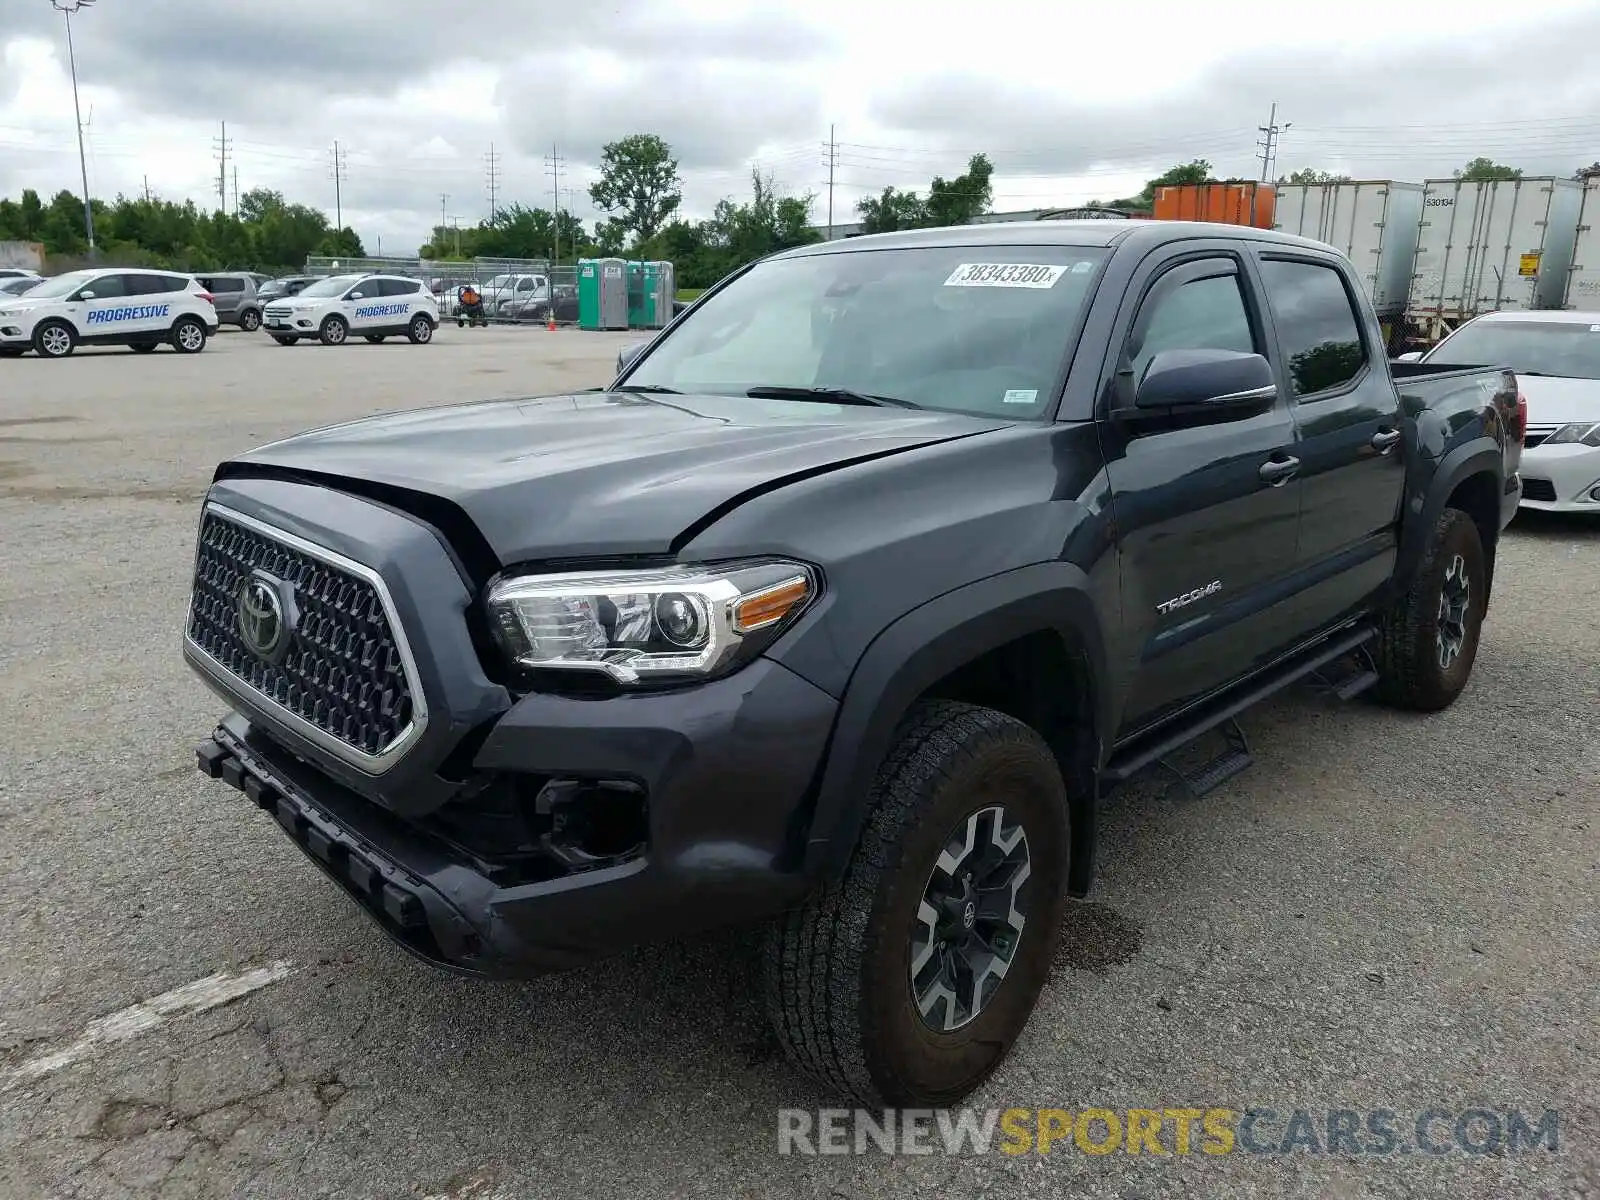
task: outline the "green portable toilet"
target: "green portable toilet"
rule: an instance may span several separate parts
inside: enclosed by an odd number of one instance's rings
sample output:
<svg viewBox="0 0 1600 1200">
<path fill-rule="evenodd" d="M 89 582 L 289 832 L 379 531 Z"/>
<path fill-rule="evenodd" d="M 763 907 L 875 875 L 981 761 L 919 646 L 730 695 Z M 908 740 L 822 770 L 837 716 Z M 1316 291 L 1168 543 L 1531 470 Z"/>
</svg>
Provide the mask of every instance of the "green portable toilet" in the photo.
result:
<svg viewBox="0 0 1600 1200">
<path fill-rule="evenodd" d="M 598 260 L 584 259 L 579 261 L 577 269 L 578 315 L 579 329 L 598 331 L 601 327 L 601 279 Z"/>
</svg>

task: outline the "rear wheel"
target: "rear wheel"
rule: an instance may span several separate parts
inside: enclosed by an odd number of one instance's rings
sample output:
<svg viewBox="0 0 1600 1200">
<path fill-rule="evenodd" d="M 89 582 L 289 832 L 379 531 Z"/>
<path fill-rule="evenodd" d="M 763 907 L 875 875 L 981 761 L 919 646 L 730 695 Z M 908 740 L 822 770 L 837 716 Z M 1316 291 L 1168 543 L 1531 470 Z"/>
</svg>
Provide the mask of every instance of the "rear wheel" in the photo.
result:
<svg viewBox="0 0 1600 1200">
<path fill-rule="evenodd" d="M 261 316 L 259 312 L 253 309 L 247 309 L 240 316 L 240 327 L 247 332 L 254 332 L 260 328 L 261 322 Z"/>
<path fill-rule="evenodd" d="M 77 336 L 72 327 L 63 321 L 55 320 L 47 320 L 39 325 L 35 331 L 33 342 L 36 353 L 42 357 L 53 359 L 60 359 L 69 356 L 77 345 Z"/>
<path fill-rule="evenodd" d="M 413 319 L 408 328 L 407 336 L 413 344 L 425 344 L 431 341 L 434 329 L 433 322 L 426 316 L 420 314 Z"/>
<path fill-rule="evenodd" d="M 272 335 L 275 342 L 282 346 L 291 346 L 296 344 L 299 340 L 297 336 L 276 335 Z"/>
<path fill-rule="evenodd" d="M 186 354 L 198 353 L 204 349 L 208 338 L 207 329 L 201 321 L 193 317 L 182 317 L 174 324 L 171 335 L 172 344 L 178 352 Z"/>
<path fill-rule="evenodd" d="M 809 1074 L 868 1105 L 945 1106 L 967 1096 L 995 1069 L 1025 1026 L 1048 974 L 1060 928 L 1070 844 L 1065 785 L 1052 752 L 1031 728 L 998 711 L 950 701 L 922 702 L 907 718 L 871 789 L 866 822 L 843 879 L 820 887 L 802 908 L 779 919 L 769 937 L 766 961 L 767 1010 L 789 1056 Z"/>
<path fill-rule="evenodd" d="M 320 328 L 319 336 L 322 343 L 329 346 L 335 346 L 344 344 L 348 338 L 349 328 L 345 320 L 335 314 L 326 318 Z"/>
<path fill-rule="evenodd" d="M 1423 560 L 1407 592 L 1385 616 L 1379 646 L 1379 698 L 1397 706 L 1422 711 L 1437 711 L 1449 706 L 1466 686 L 1475 660 L 1486 603 L 1486 558 L 1479 529 L 1467 512 L 1447 508 L 1436 522 L 1423 553 Z"/>
</svg>

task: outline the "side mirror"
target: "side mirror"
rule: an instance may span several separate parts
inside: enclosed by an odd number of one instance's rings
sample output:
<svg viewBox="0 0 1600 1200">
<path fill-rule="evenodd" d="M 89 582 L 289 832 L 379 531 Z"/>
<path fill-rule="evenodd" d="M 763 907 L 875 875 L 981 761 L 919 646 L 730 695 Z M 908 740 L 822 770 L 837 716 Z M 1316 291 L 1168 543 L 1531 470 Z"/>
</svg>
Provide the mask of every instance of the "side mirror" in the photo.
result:
<svg viewBox="0 0 1600 1200">
<path fill-rule="evenodd" d="M 1182 415 L 1231 412 L 1264 408 L 1278 396 L 1277 382 L 1268 360 L 1259 354 L 1207 349 L 1177 349 L 1157 353 L 1147 366 L 1143 379 L 1137 382 L 1133 405 L 1140 413 Z"/>
<path fill-rule="evenodd" d="M 648 345 L 648 342 L 640 342 L 623 348 L 618 354 L 616 371 L 619 376 L 636 360 Z"/>
<path fill-rule="evenodd" d="M 364 298 L 364 293 L 359 291 L 354 291 L 348 294 L 347 299 L 352 300 L 360 300 Z"/>
<path fill-rule="evenodd" d="M 79 292 L 76 299 L 80 301 L 92 300 L 96 297 L 96 293 L 92 290 L 85 289 Z"/>
<path fill-rule="evenodd" d="M 1411 363 L 1420 362 L 1423 356 L 1423 352 L 1419 351 L 1414 351 L 1401 354 L 1394 359 L 1395 362 Z"/>
</svg>

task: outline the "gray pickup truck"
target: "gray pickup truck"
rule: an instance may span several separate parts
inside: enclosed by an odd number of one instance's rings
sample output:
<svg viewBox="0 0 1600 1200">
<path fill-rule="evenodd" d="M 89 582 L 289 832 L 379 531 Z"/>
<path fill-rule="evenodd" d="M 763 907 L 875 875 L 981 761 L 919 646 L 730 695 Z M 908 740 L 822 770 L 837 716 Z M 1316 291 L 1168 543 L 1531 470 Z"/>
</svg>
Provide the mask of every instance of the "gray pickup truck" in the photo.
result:
<svg viewBox="0 0 1600 1200">
<path fill-rule="evenodd" d="M 201 514 L 183 653 L 231 711 L 198 749 L 199 768 L 242 792 L 402 946 L 441 967 L 496 978 L 573 966 L 643 941 L 764 922 L 767 1006 L 792 1060 L 843 1095 L 900 1106 L 954 1103 L 988 1076 L 1023 1029 L 1094 867 L 1098 810 L 1110 789 L 1202 737 L 1221 746 L 1185 779 L 1202 794 L 1251 762 L 1239 715 L 1266 696 L 1316 675 L 1344 699 L 1363 692 L 1414 711 L 1443 709 L 1466 688 L 1489 602 L 1499 533 L 1516 509 L 1525 412 L 1510 371 L 1392 366 L 1352 266 L 1326 245 L 1261 230 L 1149 221 L 1080 220 L 922 230 L 805 247 L 757 263 L 719 283 L 592 392 L 392 413 L 292 437 L 221 464 Z"/>
</svg>

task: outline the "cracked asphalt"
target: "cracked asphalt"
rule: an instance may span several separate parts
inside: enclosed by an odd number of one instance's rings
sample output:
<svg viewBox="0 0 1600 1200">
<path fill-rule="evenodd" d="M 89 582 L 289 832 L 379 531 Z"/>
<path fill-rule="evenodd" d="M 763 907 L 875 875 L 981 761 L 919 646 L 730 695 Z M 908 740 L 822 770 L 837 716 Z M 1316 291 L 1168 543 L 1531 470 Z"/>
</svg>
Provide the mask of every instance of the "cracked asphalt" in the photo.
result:
<svg viewBox="0 0 1600 1200">
<path fill-rule="evenodd" d="M 445 328 L 434 345 L 288 349 L 232 332 L 196 358 L 93 350 L 61 362 L 0 362 L 0 1197 L 75 1197 L 691 1197 L 1082 1196 L 1560 1198 L 1600 1196 L 1600 837 L 1594 812 L 1600 795 L 1600 525 L 1519 516 L 1504 539 L 1494 602 L 1471 688 L 1450 712 L 1425 719 L 1295 691 L 1247 715 L 1257 766 L 1199 802 L 1172 796 L 1152 777 L 1108 802 L 1097 893 L 1074 909 L 1055 974 L 1023 1041 L 974 1104 L 981 1107 L 1233 1108 L 1309 1109 L 1555 1109 L 1560 1146 L 1513 1154 L 1081 1154 L 779 1157 L 776 1111 L 836 1103 L 788 1071 L 753 996 L 754 935 L 648 947 L 592 968 L 527 984 L 484 984 L 438 974 L 392 946 L 257 810 L 194 771 L 192 749 L 219 716 L 217 702 L 184 669 L 178 647 L 199 501 L 217 459 L 305 427 L 374 411 L 603 383 L 622 336 Z"/>
</svg>

